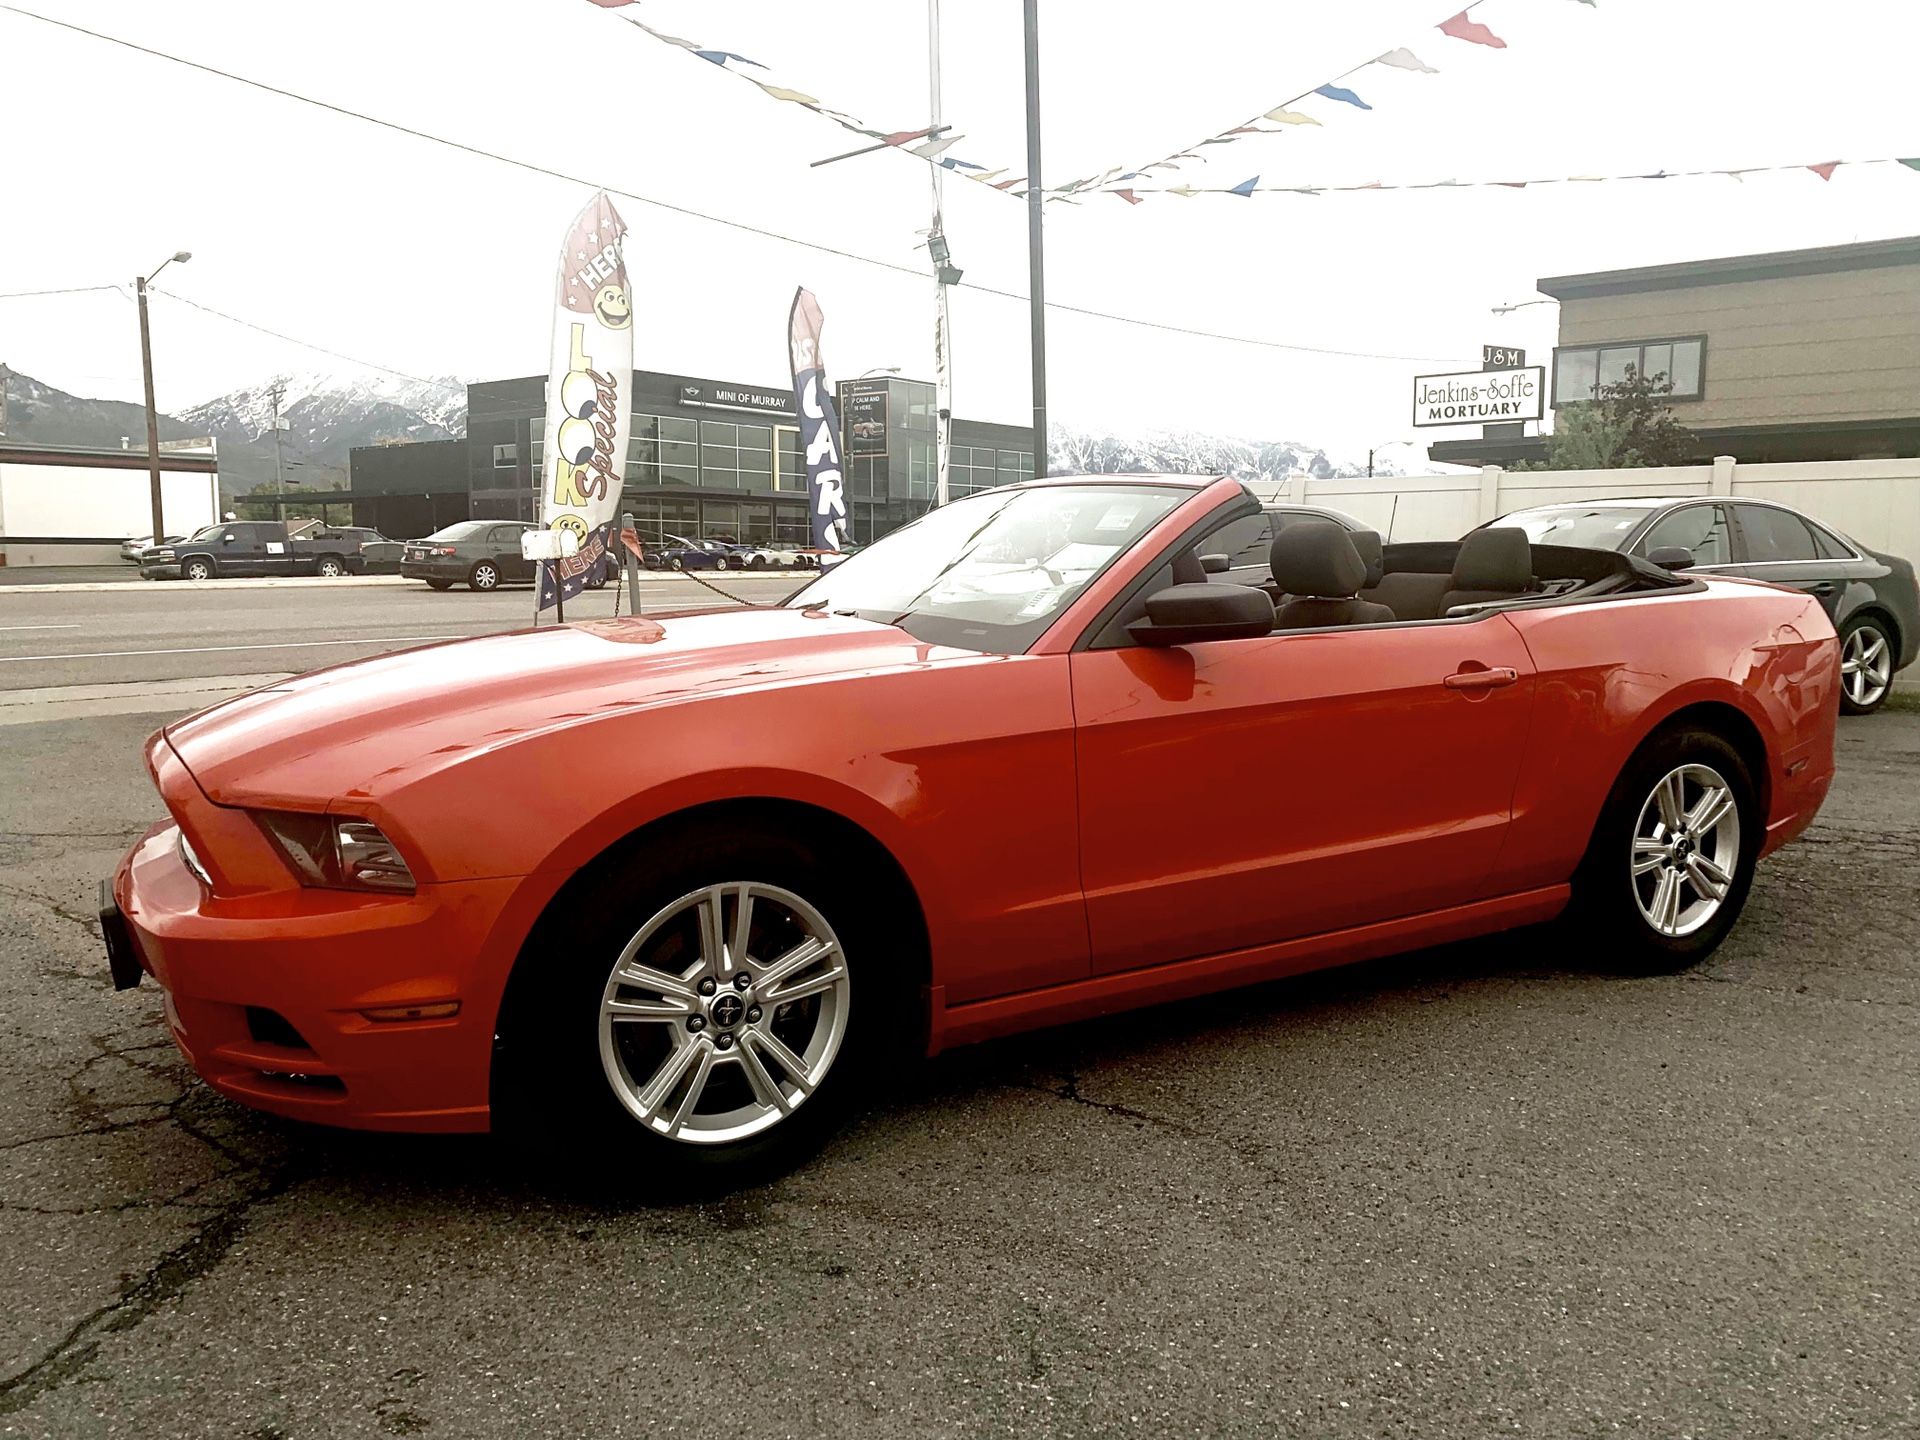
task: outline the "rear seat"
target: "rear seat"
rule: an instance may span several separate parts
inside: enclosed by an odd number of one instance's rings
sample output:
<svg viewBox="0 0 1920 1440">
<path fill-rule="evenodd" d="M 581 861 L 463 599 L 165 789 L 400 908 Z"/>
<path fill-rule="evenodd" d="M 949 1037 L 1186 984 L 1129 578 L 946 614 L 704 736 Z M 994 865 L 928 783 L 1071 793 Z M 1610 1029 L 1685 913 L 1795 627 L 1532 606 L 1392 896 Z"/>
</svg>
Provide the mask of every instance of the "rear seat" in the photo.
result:
<svg viewBox="0 0 1920 1440">
<path fill-rule="evenodd" d="M 1386 572 L 1378 584 L 1361 590 L 1361 599 L 1387 606 L 1400 621 L 1436 619 L 1441 615 L 1441 601 L 1453 582 L 1449 573 L 1409 572 Z"/>
<path fill-rule="evenodd" d="M 1454 606 L 1514 599 L 1536 589 L 1530 543 L 1524 530 L 1514 527 L 1493 527 L 1471 531 L 1462 541 L 1448 589 L 1440 601 L 1441 616 Z"/>
</svg>

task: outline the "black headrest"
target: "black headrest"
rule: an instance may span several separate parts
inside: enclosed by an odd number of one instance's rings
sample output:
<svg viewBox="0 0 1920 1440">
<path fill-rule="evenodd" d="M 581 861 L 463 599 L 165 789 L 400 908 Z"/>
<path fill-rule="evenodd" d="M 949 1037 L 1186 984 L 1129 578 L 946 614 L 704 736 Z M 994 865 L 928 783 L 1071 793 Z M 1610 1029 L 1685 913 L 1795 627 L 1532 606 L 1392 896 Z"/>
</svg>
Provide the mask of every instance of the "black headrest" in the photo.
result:
<svg viewBox="0 0 1920 1440">
<path fill-rule="evenodd" d="M 1172 580 L 1173 584 L 1207 583 L 1207 575 L 1202 562 L 1193 548 L 1184 548 L 1176 553 L 1172 562 Z"/>
<path fill-rule="evenodd" d="M 1530 542 L 1524 530 L 1512 527 L 1494 527 L 1474 530 L 1462 539 L 1452 572 L 1452 588 L 1458 590 L 1491 591 L 1525 591 L 1534 584 Z"/>
<path fill-rule="evenodd" d="M 1384 571 L 1383 544 L 1379 533 L 1369 530 L 1349 531 L 1349 537 L 1367 569 L 1362 588 L 1376 587 L 1382 582 Z"/>
<path fill-rule="evenodd" d="M 1292 595 L 1334 598 L 1355 598 L 1364 583 L 1368 571 L 1346 529 L 1329 521 L 1302 521 L 1284 528 L 1273 540 L 1270 550 L 1270 566 L 1275 586 Z"/>
</svg>

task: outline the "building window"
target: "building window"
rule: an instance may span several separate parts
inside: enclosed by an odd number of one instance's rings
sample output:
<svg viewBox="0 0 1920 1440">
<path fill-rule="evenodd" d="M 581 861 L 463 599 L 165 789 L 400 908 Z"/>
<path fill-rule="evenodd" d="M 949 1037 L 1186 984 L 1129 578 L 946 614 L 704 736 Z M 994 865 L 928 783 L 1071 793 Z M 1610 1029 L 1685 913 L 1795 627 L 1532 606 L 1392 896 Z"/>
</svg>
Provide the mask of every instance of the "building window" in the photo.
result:
<svg viewBox="0 0 1920 1440">
<path fill-rule="evenodd" d="M 698 486 L 700 482 L 699 453 L 699 426 L 695 421 L 635 413 L 624 479 L 628 486 Z"/>
<path fill-rule="evenodd" d="M 1001 484 L 1020 483 L 1034 478 L 1034 465 L 1032 452 L 1000 450 L 998 454 L 998 469 Z"/>
<path fill-rule="evenodd" d="M 996 449 L 956 445 L 951 448 L 949 483 L 950 498 L 957 499 L 994 487 L 1000 483 Z"/>
<path fill-rule="evenodd" d="M 1697 336 L 1555 349 L 1554 405 L 1577 403 L 1593 399 L 1596 389 L 1624 381 L 1629 369 L 1657 380 L 1664 376 L 1671 388 L 1666 397 L 1673 400 L 1700 399 L 1703 393 L 1704 336 Z"/>
<path fill-rule="evenodd" d="M 930 441 L 910 440 L 907 448 L 908 480 L 907 497 L 914 499 L 931 499 L 935 493 L 937 466 L 935 445 Z"/>
<path fill-rule="evenodd" d="M 704 485 L 765 491 L 773 488 L 772 432 L 770 427 L 729 422 L 700 421 L 700 479 Z"/>
<path fill-rule="evenodd" d="M 537 482 L 543 474 L 544 439 L 538 435 L 530 440 L 530 456 L 531 472 Z"/>
<path fill-rule="evenodd" d="M 498 470 L 514 471 L 517 467 L 518 455 L 518 444 L 493 445 L 493 469 Z"/>
<path fill-rule="evenodd" d="M 807 467 L 804 448 L 801 443 L 798 428 L 782 426 L 775 429 L 777 467 L 774 488 L 778 490 L 805 493 L 807 482 Z"/>
<path fill-rule="evenodd" d="M 773 509 L 774 539 L 776 543 L 807 547 L 811 545 L 811 520 L 806 508 L 777 503 Z"/>
<path fill-rule="evenodd" d="M 849 494 L 885 498 L 888 492 L 888 459 L 884 456 L 854 456 L 850 462 L 849 483 Z"/>
<path fill-rule="evenodd" d="M 702 503 L 701 537 L 731 543 L 740 543 L 742 538 L 742 507 L 740 502 L 707 500 Z"/>
</svg>

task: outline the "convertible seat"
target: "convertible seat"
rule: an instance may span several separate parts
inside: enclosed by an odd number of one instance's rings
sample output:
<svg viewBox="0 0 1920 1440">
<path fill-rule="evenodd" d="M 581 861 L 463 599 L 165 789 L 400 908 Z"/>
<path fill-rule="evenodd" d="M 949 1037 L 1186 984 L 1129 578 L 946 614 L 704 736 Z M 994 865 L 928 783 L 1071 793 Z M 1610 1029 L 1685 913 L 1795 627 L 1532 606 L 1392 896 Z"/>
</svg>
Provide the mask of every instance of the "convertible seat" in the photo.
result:
<svg viewBox="0 0 1920 1440">
<path fill-rule="evenodd" d="M 1378 532 L 1370 530 L 1357 530 L 1349 532 L 1349 537 L 1367 569 L 1361 592 L 1364 599 L 1366 590 L 1381 585 L 1384 575 L 1384 560 L 1382 539 Z"/>
<path fill-rule="evenodd" d="M 1275 630 L 1286 630 L 1393 622 L 1397 616 L 1385 606 L 1358 599 L 1368 569 L 1347 530 L 1333 522 L 1307 521 L 1284 528 L 1270 546 L 1270 563 L 1274 584 L 1291 596 L 1276 612 Z"/>
<path fill-rule="evenodd" d="M 1442 601 L 1453 582 L 1449 572 L 1394 571 L 1384 573 L 1378 581 L 1362 590 L 1361 599 L 1388 607 L 1400 621 L 1428 620 L 1438 618 L 1442 612 Z"/>
<path fill-rule="evenodd" d="M 1461 541 L 1449 588 L 1439 603 L 1442 616 L 1454 606 L 1515 599 L 1536 589 L 1530 543 L 1524 530 L 1513 527 L 1492 527 L 1472 531 Z"/>
</svg>

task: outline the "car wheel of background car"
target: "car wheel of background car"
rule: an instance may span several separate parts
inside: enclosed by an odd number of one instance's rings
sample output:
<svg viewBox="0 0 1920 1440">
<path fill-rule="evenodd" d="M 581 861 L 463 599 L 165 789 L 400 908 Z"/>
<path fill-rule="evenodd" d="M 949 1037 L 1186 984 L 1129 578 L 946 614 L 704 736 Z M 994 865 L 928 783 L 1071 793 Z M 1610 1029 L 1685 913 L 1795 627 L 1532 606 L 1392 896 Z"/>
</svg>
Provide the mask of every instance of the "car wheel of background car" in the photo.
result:
<svg viewBox="0 0 1920 1440">
<path fill-rule="evenodd" d="M 1853 715 L 1868 714 L 1879 708 L 1891 690 L 1894 648 L 1884 625 L 1876 616 L 1855 616 L 1843 624 L 1840 634 L 1842 668 L 1841 713 Z"/>
<path fill-rule="evenodd" d="M 424 582 L 431 589 L 437 591 L 446 591 L 451 589 L 454 581 L 442 579 L 428 579 Z"/>
<path fill-rule="evenodd" d="M 1607 966 L 1636 974 L 1666 973 L 1694 964 L 1712 952 L 1735 923 L 1747 897 L 1765 830 L 1747 763 L 1726 739 L 1710 730 L 1677 727 L 1652 736 L 1630 760 L 1610 796 L 1574 884 L 1573 933 L 1596 950 Z"/>
<path fill-rule="evenodd" d="M 347 573 L 343 561 L 338 557 L 329 555 L 320 557 L 316 567 L 316 572 L 319 576 L 332 578 L 343 576 Z"/>
<path fill-rule="evenodd" d="M 724 555 L 716 556 L 715 563 L 715 570 L 725 572 L 731 568 L 730 558 Z"/>
<path fill-rule="evenodd" d="M 669 558 L 668 563 L 669 567 L 674 570 L 681 570 L 683 567 L 683 561 L 680 556 L 676 555 Z"/>
<path fill-rule="evenodd" d="M 750 568 L 757 570 L 763 570 L 769 567 L 769 562 L 766 556 L 755 554 L 749 562 Z"/>
<path fill-rule="evenodd" d="M 770 1177 L 805 1158 L 833 1132 L 854 1100 L 869 1092 L 875 1060 L 922 1034 L 905 1001 L 913 991 L 885 967 L 904 951 L 886 904 L 864 897 L 796 837 L 736 824 L 698 824 L 603 858 L 562 895 L 530 940 L 502 1013 L 494 1113 L 502 1132 L 537 1148 L 584 1180 L 680 1191 L 732 1186 Z"/>
<path fill-rule="evenodd" d="M 184 563 L 182 570 L 183 577 L 191 581 L 199 581 L 211 579 L 215 574 L 214 562 L 210 559 L 195 558 Z"/>
<path fill-rule="evenodd" d="M 497 588 L 500 582 L 500 574 L 496 566 L 490 561 L 478 561 L 470 570 L 468 582 L 471 589 L 477 591 L 491 591 Z"/>
</svg>

